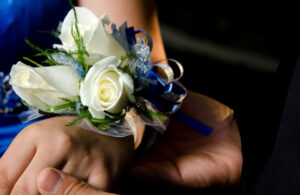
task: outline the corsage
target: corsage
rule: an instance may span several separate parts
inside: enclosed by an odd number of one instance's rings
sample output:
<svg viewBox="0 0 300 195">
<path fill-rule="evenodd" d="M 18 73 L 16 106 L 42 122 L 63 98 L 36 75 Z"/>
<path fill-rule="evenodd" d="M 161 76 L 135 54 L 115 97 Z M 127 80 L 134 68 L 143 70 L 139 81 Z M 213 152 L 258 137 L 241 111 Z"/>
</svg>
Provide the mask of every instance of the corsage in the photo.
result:
<svg viewBox="0 0 300 195">
<path fill-rule="evenodd" d="M 118 27 L 111 23 L 112 33 L 108 33 L 104 26 L 110 24 L 109 15 L 102 15 L 99 19 L 87 8 L 73 6 L 59 27 L 59 31 L 55 33 L 60 40 L 62 44 L 54 44 L 52 49 L 42 49 L 26 39 L 27 44 L 37 51 L 35 59 L 24 57 L 26 61 L 38 67 L 29 66 L 22 62 L 13 65 L 10 74 L 10 83 L 17 95 L 21 98 L 23 103 L 30 108 L 27 112 L 27 120 L 33 119 L 39 116 L 53 114 L 57 115 L 74 116 L 68 126 L 77 125 L 109 136 L 122 137 L 133 134 L 136 142 L 141 142 L 136 126 L 142 124 L 149 125 L 161 132 L 165 131 L 168 118 L 178 110 L 186 94 L 186 88 L 178 82 L 183 73 L 183 69 L 180 63 L 175 60 L 164 60 L 157 62 L 150 62 L 150 56 L 152 45 L 152 39 L 147 32 L 128 27 L 126 21 Z M 144 38 L 136 38 L 137 33 L 142 33 Z M 42 62 L 36 62 L 36 58 L 43 59 Z"/>
</svg>

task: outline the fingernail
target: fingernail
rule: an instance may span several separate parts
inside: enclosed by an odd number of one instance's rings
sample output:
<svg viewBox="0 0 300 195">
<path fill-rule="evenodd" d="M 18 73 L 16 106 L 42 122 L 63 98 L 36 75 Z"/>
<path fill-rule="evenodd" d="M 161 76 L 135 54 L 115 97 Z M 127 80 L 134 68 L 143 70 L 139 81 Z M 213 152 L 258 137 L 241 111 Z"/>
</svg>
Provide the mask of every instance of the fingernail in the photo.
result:
<svg viewBox="0 0 300 195">
<path fill-rule="evenodd" d="M 40 186 L 43 190 L 49 193 L 56 193 L 60 187 L 60 186 L 62 182 L 63 177 L 60 173 L 53 169 L 47 169 L 42 172 L 44 173 L 41 173 Z"/>
</svg>

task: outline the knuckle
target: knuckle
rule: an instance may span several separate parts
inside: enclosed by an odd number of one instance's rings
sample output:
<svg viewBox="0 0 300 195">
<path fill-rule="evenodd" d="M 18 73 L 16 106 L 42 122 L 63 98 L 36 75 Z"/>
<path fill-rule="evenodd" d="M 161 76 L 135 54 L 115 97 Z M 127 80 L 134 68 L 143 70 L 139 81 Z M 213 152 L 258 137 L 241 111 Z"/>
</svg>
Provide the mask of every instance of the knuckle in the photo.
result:
<svg viewBox="0 0 300 195">
<path fill-rule="evenodd" d="M 31 137 L 39 136 L 42 128 L 43 128 L 42 124 L 38 122 L 36 123 L 34 123 L 30 125 L 25 128 L 23 128 L 25 129 L 21 132 Z"/>
<path fill-rule="evenodd" d="M 67 153 L 71 150 L 72 150 L 74 146 L 74 142 L 71 136 L 70 136 L 66 134 L 62 134 L 58 136 L 56 146 L 57 150 L 58 150 L 62 153 Z"/>
</svg>

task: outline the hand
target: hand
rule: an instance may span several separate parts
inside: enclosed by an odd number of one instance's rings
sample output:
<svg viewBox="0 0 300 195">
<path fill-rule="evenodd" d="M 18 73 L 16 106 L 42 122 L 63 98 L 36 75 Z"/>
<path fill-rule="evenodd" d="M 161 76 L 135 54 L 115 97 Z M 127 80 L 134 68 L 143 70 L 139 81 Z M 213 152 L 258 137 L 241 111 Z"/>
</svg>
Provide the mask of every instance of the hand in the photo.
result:
<svg viewBox="0 0 300 195">
<path fill-rule="evenodd" d="M 94 195 L 117 195 L 115 194 L 109 193 L 99 190 L 76 178 L 68 174 L 62 172 L 56 169 L 50 168 L 45 168 L 39 175 L 37 181 L 37 185 L 38 189 L 41 194 L 42 195 L 54 195 L 58 194 L 79 195 L 87 195 L 85 194 Z"/>
<path fill-rule="evenodd" d="M 96 133 L 76 126 L 68 127 L 65 126 L 68 122 L 65 117 L 56 117 L 38 122 L 25 128 L 14 140 L 0 161 L 0 194 L 38 194 L 38 190 L 36 186 L 36 179 L 41 170 L 47 167 L 54 167 L 79 178 L 93 186 L 104 190 L 109 189 L 119 176 L 123 170 L 127 169 L 132 158 L 133 146 L 133 140 L 132 136 L 121 138 L 115 138 Z"/>
<path fill-rule="evenodd" d="M 230 108 L 208 97 L 190 91 L 182 106 L 182 111 L 195 119 L 213 128 L 213 132 L 208 136 L 203 135 L 195 130 L 172 118 L 166 132 L 161 138 L 157 140 L 153 148 L 150 153 L 143 156 L 132 170 L 132 174 L 136 179 L 143 180 L 157 181 L 186 188 L 196 189 L 205 188 L 216 185 L 225 186 L 238 183 L 240 178 L 242 163 L 241 144 L 240 137 L 237 125 L 234 119 L 233 112 Z"/>
</svg>

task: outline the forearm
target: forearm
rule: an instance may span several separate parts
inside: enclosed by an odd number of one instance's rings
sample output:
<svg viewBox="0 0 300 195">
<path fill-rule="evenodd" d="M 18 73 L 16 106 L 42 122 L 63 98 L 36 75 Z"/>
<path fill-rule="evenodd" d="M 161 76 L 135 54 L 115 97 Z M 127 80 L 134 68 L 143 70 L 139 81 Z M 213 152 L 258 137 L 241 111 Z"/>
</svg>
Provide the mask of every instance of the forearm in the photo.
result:
<svg viewBox="0 0 300 195">
<path fill-rule="evenodd" d="M 155 61 L 166 58 L 166 56 L 160 31 L 157 12 L 154 0 L 94 0 L 78 0 L 78 5 L 81 6 L 86 7 L 92 10 L 98 17 L 105 13 L 109 15 L 112 22 L 116 23 L 127 20 L 129 26 L 133 26 L 138 29 L 146 30 L 151 36 L 153 40 L 153 49 L 151 55 L 151 60 L 155 62 Z"/>
</svg>

